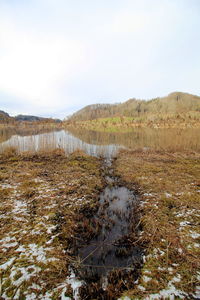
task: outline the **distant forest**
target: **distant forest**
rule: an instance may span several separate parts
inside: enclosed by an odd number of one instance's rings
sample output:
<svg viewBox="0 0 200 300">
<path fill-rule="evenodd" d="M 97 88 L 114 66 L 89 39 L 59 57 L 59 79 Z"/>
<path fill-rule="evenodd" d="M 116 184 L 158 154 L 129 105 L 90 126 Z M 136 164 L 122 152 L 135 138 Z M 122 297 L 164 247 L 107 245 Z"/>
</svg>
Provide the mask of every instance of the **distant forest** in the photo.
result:
<svg viewBox="0 0 200 300">
<path fill-rule="evenodd" d="M 200 97 L 186 93 L 174 92 L 165 97 L 160 98 L 156 98 L 148 101 L 135 99 L 130 99 L 124 103 L 114 104 L 96 104 L 87 106 L 72 115 L 68 119 L 68 121 L 81 121 L 92 120 L 100 118 L 119 117 L 136 117 L 153 115 L 164 114 L 176 114 L 178 115 L 184 113 L 193 112 L 200 113 Z"/>
</svg>

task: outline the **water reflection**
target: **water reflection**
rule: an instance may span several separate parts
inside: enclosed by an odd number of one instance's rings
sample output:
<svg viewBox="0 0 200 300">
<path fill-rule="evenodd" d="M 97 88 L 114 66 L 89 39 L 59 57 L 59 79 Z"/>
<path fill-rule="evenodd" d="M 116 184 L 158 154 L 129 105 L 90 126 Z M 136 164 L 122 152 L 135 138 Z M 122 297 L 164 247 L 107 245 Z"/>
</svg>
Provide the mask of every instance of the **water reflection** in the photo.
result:
<svg viewBox="0 0 200 300">
<path fill-rule="evenodd" d="M 189 128 L 187 129 L 153 129 L 149 128 L 141 129 L 135 129 L 131 132 L 121 133 L 114 133 L 98 132 L 81 129 L 70 129 L 70 132 L 65 130 L 46 132 L 46 133 L 28 132 L 29 135 L 25 132 L 7 130 L 6 132 L 0 131 L 0 152 L 7 147 L 12 146 L 16 147 L 20 151 L 30 151 L 49 150 L 57 148 L 61 148 L 65 150 L 66 153 L 70 153 L 78 149 L 85 151 L 88 155 L 111 157 L 115 155 L 120 148 L 128 148 L 132 149 L 145 148 L 149 148 L 158 150 L 163 149 L 172 151 L 191 150 L 196 151 L 200 150 L 200 137 L 198 128 L 194 129 Z"/>
<path fill-rule="evenodd" d="M 14 127 L 7 127 L 0 128 L 0 143 L 1 143 L 8 140 L 14 135 L 24 136 L 37 135 L 42 133 L 46 133 L 54 131 L 58 131 L 60 130 L 59 128 L 55 128 L 53 129 L 49 127 L 41 125 L 36 126 L 29 124 L 31 125 L 22 125 Z"/>
<path fill-rule="evenodd" d="M 86 130 L 82 129 L 70 129 L 71 133 L 78 138 L 80 138 L 88 143 L 92 143 L 104 145 L 111 143 L 120 145 L 126 148 L 134 149 L 143 148 L 149 148 L 159 150 L 163 150 L 161 149 L 176 151 L 187 150 L 191 150 L 195 151 L 200 150 L 200 132 L 199 128 L 177 129 L 164 129 L 142 128 L 135 128 L 132 132 L 117 133 L 99 132 Z"/>
<path fill-rule="evenodd" d="M 61 148 L 67 153 L 71 153 L 77 150 L 82 150 L 86 153 L 93 156 L 98 156 L 113 157 L 117 152 L 119 148 L 123 148 L 118 145 L 114 144 L 102 145 L 92 144 L 85 142 L 81 139 L 74 136 L 66 130 L 62 130 L 60 131 L 54 131 L 49 133 L 45 133 L 36 135 L 26 136 L 13 135 L 8 141 L 0 143 L 0 151 L 2 151 L 6 148 L 12 146 L 10 147 L 15 147 L 21 152 L 29 151 L 33 152 L 38 151 L 52 150 L 56 148 Z"/>
</svg>

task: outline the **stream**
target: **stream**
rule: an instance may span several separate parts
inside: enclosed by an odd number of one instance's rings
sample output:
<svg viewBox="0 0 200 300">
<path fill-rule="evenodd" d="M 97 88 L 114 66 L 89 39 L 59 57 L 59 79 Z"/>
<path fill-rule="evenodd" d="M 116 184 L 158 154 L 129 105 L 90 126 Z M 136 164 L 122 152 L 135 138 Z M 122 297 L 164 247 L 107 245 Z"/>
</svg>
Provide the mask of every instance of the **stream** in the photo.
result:
<svg viewBox="0 0 200 300">
<path fill-rule="evenodd" d="M 80 263 L 78 267 L 73 268 L 75 275 L 83 282 L 77 293 L 75 299 L 115 299 L 122 292 L 127 289 L 133 288 L 134 282 L 138 277 L 142 262 L 143 249 L 137 243 L 133 243 L 138 239 L 140 229 L 136 227 L 139 222 L 139 215 L 137 209 L 139 200 L 137 195 L 126 187 L 121 185 L 118 178 L 113 176 L 112 161 L 108 158 L 104 164 L 103 169 L 106 186 L 99 196 L 99 206 L 97 212 L 90 220 L 90 225 L 96 228 L 96 234 L 89 241 L 85 241 L 78 239 L 74 246 L 75 251 L 75 255 L 78 259 Z"/>
</svg>

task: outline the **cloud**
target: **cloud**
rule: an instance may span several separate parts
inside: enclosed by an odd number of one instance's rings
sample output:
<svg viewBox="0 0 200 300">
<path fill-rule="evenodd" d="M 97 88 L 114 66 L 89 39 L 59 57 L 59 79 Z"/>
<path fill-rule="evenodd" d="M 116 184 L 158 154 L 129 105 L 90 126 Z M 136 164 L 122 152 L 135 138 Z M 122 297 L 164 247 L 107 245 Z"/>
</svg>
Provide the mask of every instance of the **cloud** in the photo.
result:
<svg viewBox="0 0 200 300">
<path fill-rule="evenodd" d="M 3 20 L 1 17 L 0 26 L 0 43 L 1 47 L 0 64 L 0 90 L 22 98 L 33 104 L 54 106 L 59 104 L 59 89 L 63 82 L 72 78 L 84 64 L 84 46 L 80 41 L 74 40 L 58 34 L 56 35 L 35 33 L 17 28 L 15 23 L 9 19 Z"/>
<path fill-rule="evenodd" d="M 1 95 L 5 94 L 7 100 L 10 96 L 9 110 L 13 102 L 14 111 L 30 113 L 63 116 L 85 105 L 97 102 L 119 102 L 132 97 L 149 98 L 167 94 L 174 90 L 184 90 L 199 94 L 200 63 L 199 58 L 200 45 L 199 38 L 199 28 L 200 24 L 199 13 L 199 0 L 176 0 L 172 1 L 164 0 L 109 0 L 95 1 L 87 0 L 83 1 L 53 0 L 20 0 L 14 1 L 0 0 L 0 104 L 2 104 Z"/>
</svg>

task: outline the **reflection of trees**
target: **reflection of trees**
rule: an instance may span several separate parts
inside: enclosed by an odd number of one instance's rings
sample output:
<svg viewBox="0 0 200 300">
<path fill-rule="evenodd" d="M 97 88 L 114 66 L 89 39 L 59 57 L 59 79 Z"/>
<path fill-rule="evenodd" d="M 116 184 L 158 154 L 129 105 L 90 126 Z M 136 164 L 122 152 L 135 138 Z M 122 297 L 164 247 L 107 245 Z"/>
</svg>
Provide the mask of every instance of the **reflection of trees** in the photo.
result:
<svg viewBox="0 0 200 300">
<path fill-rule="evenodd" d="M 70 128 L 69 132 L 70 132 L 76 137 L 87 143 L 91 144 L 102 145 L 115 144 L 124 146 L 131 149 L 147 147 L 155 149 L 178 150 L 188 149 L 195 150 L 200 150 L 200 142 L 199 129 L 163 129 L 141 128 L 137 128 L 130 132 L 123 133 L 119 133 L 98 132 L 84 129 Z"/>
<path fill-rule="evenodd" d="M 16 133 L 15 132 L 13 129 L 9 128 L 2 128 L 4 129 L 0 129 L 0 143 L 1 143 L 11 138 L 12 135 Z"/>
<path fill-rule="evenodd" d="M 34 127 L 10 127 L 6 128 L 1 128 L 0 131 L 0 143 L 4 142 L 10 139 L 13 135 L 26 136 L 36 135 L 42 133 L 47 133 L 52 131 L 61 130 L 59 129 L 46 128 Z"/>
<path fill-rule="evenodd" d="M 75 150 L 76 147 L 82 149 L 83 145 L 81 144 L 84 142 L 91 145 L 96 145 L 105 146 L 111 144 L 125 146 L 123 147 L 134 149 L 147 147 L 154 149 L 163 149 L 175 151 L 185 150 L 200 150 L 200 140 L 199 129 L 194 129 L 190 128 L 186 129 L 163 129 L 141 128 L 135 128 L 132 132 L 120 133 L 121 132 L 116 133 L 100 132 L 83 129 L 74 128 L 70 128 L 69 132 L 74 136 L 80 140 L 76 141 L 61 135 L 58 140 L 56 133 L 52 135 L 43 136 L 37 142 L 31 141 L 31 145 L 35 143 L 39 143 L 44 149 L 48 149 L 51 147 L 57 147 L 58 145 L 67 149 L 70 148 Z M 23 128 L 14 127 L 16 128 L 5 128 L 0 130 L 0 143 L 9 140 L 13 135 L 24 136 L 31 136 L 33 135 L 37 137 L 37 134 L 55 132 L 55 129 Z"/>
</svg>

